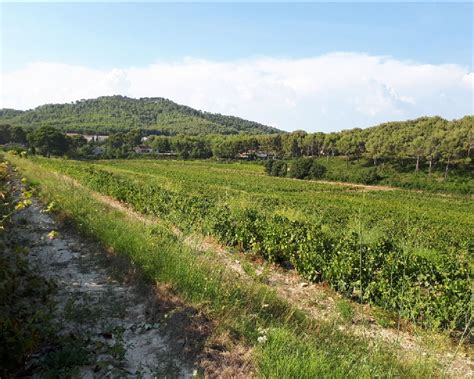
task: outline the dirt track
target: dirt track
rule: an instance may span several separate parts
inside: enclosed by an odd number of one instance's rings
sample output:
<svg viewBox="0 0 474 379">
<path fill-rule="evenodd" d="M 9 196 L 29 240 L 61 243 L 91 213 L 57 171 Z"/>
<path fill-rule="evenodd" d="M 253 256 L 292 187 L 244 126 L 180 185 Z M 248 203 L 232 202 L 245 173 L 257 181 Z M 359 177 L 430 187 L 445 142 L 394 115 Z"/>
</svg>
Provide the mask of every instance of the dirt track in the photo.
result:
<svg viewBox="0 0 474 379">
<path fill-rule="evenodd" d="M 21 210 L 15 217 L 17 225 L 13 231 L 22 246 L 28 247 L 29 253 L 27 258 L 31 266 L 39 273 L 54 282 L 57 288 L 53 299 L 57 306 L 54 314 L 55 320 L 60 326 L 60 334 L 73 335 L 78 339 L 87 343 L 85 347 L 92 359 L 89 364 L 79 369 L 79 378 L 104 377 L 140 377 L 144 378 L 163 377 L 192 377 L 195 369 L 189 360 L 183 360 L 174 347 L 167 328 L 157 321 L 150 306 L 150 302 L 136 286 L 117 282 L 104 267 L 104 253 L 98 247 L 86 242 L 76 235 L 61 228 L 53 216 L 43 211 L 39 203 L 33 199 L 33 204 L 28 208 Z M 29 371 L 35 376 L 35 370 L 42 358 L 41 353 L 33 357 L 27 364 Z"/>
<path fill-rule="evenodd" d="M 82 369 L 81 377 L 96 377 L 98 369 L 99 376 L 152 377 L 191 377 L 196 366 L 203 367 L 195 348 L 183 361 L 180 352 L 176 348 L 177 339 L 180 345 L 183 337 L 170 336 L 165 327 L 155 321 L 157 317 L 150 317 L 150 305 L 137 288 L 119 283 L 111 278 L 104 266 L 104 252 L 72 232 L 61 231 L 59 223 L 51 215 L 42 212 L 40 204 L 35 201 L 31 207 L 20 212 L 16 217 L 28 221 L 18 230 L 30 250 L 29 261 L 38 267 L 38 271 L 55 280 L 60 285 L 56 296 L 59 306 L 58 317 L 63 324 L 65 333 L 72 331 L 81 333 L 103 349 L 95 350 L 94 346 L 90 347 L 94 354 L 95 362 Z M 300 307 L 317 319 L 334 313 L 333 299 L 328 299 L 326 291 L 322 291 L 318 285 L 301 285 L 301 279 L 292 273 L 283 273 L 274 266 L 266 280 L 288 301 L 296 300 Z M 401 345 L 406 352 L 426 354 L 413 338 L 407 334 L 384 329 L 371 324 L 361 332 L 375 339 L 381 338 Z M 240 262 L 232 260 L 223 247 L 190 238 L 183 241 L 197 249 L 212 250 L 227 265 L 244 275 Z M 450 371 L 457 377 L 470 377 L 472 373 L 472 361 L 463 354 L 453 357 L 451 352 L 446 352 L 446 356 L 437 359 L 450 361 L 455 358 Z M 122 211 L 144 223 L 160 221 L 139 214 L 117 201 L 102 195 L 94 194 L 96 199 Z M 315 309 L 307 300 L 321 297 L 324 292 L 328 309 Z M 208 366 L 206 374 L 217 378 L 220 369 L 211 360 L 203 364 Z M 66 308 L 72 307 L 77 306 L 79 321 L 64 318 Z M 353 334 L 360 334 L 362 325 L 358 323 L 347 326 Z M 81 312 L 85 308 L 92 316 L 85 321 L 80 319 Z M 110 351 L 121 350 L 120 345 L 125 352 L 117 359 Z M 54 238 L 48 237 L 49 232 L 60 229 L 59 235 Z M 178 316 L 174 331 L 184 327 Z M 242 362 L 229 362 L 233 366 L 242 367 Z M 195 359 L 188 359 L 193 353 Z"/>
</svg>

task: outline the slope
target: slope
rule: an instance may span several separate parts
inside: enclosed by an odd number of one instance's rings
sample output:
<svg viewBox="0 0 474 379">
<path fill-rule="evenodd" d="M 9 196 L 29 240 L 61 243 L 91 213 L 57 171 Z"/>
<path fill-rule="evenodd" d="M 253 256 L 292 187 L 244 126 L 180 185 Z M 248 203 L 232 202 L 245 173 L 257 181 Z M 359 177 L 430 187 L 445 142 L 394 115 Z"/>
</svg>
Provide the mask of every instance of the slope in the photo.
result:
<svg viewBox="0 0 474 379">
<path fill-rule="evenodd" d="M 232 116 L 227 116 L 200 111 L 187 106 L 177 104 L 170 100 L 162 98 L 145 98 L 135 99 L 122 96 L 108 96 L 94 99 L 82 100 L 73 103 L 59 104 L 46 104 L 31 110 L 21 111 L 10 109 L 0 109 L 0 123 L 31 128 L 47 125 L 53 126 L 68 132 L 95 133 L 102 133 L 106 134 L 114 132 L 127 131 L 134 128 L 144 129 L 157 134 L 173 135 L 178 134 L 200 135 L 207 134 L 236 134 L 240 133 L 263 134 L 281 132 L 276 129 L 259 123 Z"/>
</svg>

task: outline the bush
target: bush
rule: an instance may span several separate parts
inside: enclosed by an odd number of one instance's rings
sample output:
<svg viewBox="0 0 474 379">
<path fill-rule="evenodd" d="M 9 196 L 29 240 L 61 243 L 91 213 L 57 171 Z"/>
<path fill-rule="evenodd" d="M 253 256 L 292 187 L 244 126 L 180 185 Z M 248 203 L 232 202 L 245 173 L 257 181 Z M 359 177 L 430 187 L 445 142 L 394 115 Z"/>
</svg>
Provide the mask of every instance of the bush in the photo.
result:
<svg viewBox="0 0 474 379">
<path fill-rule="evenodd" d="M 272 176 L 284 177 L 287 176 L 300 179 L 318 179 L 324 177 L 326 171 L 326 167 L 318 163 L 315 159 L 305 158 L 300 158 L 290 162 L 289 167 L 285 161 L 281 160 L 269 160 L 264 163 L 265 172 Z"/>
<path fill-rule="evenodd" d="M 320 164 L 315 160 L 314 160 L 312 164 L 308 174 L 309 178 L 314 179 L 318 179 L 323 178 L 326 172 L 326 167 Z"/>
<path fill-rule="evenodd" d="M 296 159 L 292 161 L 291 161 L 288 174 L 290 177 L 300 179 L 304 179 L 308 177 L 312 166 L 313 165 L 313 161 L 312 159 L 304 158 L 299 158 L 301 159 Z"/>
<path fill-rule="evenodd" d="M 272 168 L 275 161 L 273 160 L 267 160 L 266 162 L 265 160 L 264 166 L 265 172 L 270 175 L 271 175 L 272 171 Z"/>
<path fill-rule="evenodd" d="M 363 184 L 374 184 L 378 182 L 381 178 L 376 168 L 370 168 L 361 172 L 357 176 L 356 181 Z"/>
<path fill-rule="evenodd" d="M 274 176 L 283 177 L 287 176 L 288 168 L 286 162 L 280 160 L 278 161 L 274 161 L 272 168 L 271 175 Z"/>
</svg>

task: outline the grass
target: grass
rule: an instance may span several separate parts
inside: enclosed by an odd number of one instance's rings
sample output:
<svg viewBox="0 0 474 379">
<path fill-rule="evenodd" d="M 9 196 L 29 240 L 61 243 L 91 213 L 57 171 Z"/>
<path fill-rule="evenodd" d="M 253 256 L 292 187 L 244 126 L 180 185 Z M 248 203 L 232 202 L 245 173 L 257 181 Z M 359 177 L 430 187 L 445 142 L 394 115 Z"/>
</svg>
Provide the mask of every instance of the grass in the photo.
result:
<svg viewBox="0 0 474 379">
<path fill-rule="evenodd" d="M 469 196 L 431 194 L 400 190 L 392 191 L 371 191 L 358 187 L 270 177 L 248 168 L 247 164 L 218 164 L 210 162 L 156 161 L 114 161 L 84 162 L 34 157 L 33 161 L 46 168 L 72 177 L 86 187 L 126 203 L 138 212 L 157 217 L 169 226 L 175 226 L 186 234 L 195 232 L 213 237 L 230 247 L 257 254 L 271 261 L 290 261 L 302 275 L 311 280 L 323 280 L 347 296 L 357 296 L 363 300 L 397 312 L 400 317 L 430 328 L 462 329 L 469 316 L 470 293 L 469 263 L 473 246 L 474 210 L 472 201 Z M 370 258 L 359 264 L 361 253 Z M 360 284 L 360 273 L 363 269 L 366 274 Z"/>
<path fill-rule="evenodd" d="M 342 320 L 343 321 L 347 323 L 351 321 L 352 321 L 353 318 L 355 313 L 353 308 L 350 302 L 346 300 L 342 299 L 341 298 L 338 302 L 337 300 L 336 307 L 338 312 Z"/>
<path fill-rule="evenodd" d="M 249 203 L 253 208 L 273 213 L 283 214 L 291 219 L 309 219 L 315 222 L 321 221 L 331 227 L 340 227 L 349 222 L 363 210 L 363 221 L 368 229 L 380 231 L 386 234 L 396 234 L 397 238 L 408 235 L 408 232 L 416 233 L 415 239 L 425 245 L 439 245 L 442 250 L 448 245 L 455 246 L 462 241 L 469 240 L 471 236 L 469 232 L 474 226 L 474 219 L 471 215 L 473 208 L 472 199 L 466 196 L 456 195 L 445 196 L 432 193 L 419 193 L 401 190 L 389 191 L 366 191 L 348 186 L 336 186 L 329 184 L 284 178 L 269 177 L 263 174 L 263 168 L 254 164 L 218 164 L 206 162 L 140 161 L 128 160 L 124 161 L 101 161 L 94 164 L 101 169 L 141 182 L 150 183 L 172 190 L 183 190 L 188 193 L 197 195 L 210 194 L 219 197 L 234 208 L 242 208 Z M 84 164 L 67 162 L 68 165 L 75 164 Z"/>
<path fill-rule="evenodd" d="M 200 253 L 182 244 L 174 234 L 161 225 L 146 225 L 134 218 L 95 199 L 90 190 L 77 186 L 29 160 L 11 157 L 12 161 L 38 190 L 38 195 L 46 204 L 54 201 L 56 210 L 72 220 L 79 231 L 98 240 L 117 254 L 127 256 L 133 264 L 141 267 L 148 281 L 169 284 L 183 300 L 202 310 L 223 329 L 250 347 L 254 347 L 254 362 L 259 375 L 266 378 L 363 377 L 428 377 L 436 374 L 440 368 L 430 359 L 413 355 L 408 359 L 401 359 L 401 351 L 396 347 L 343 333 L 336 326 L 335 322 L 316 322 L 278 297 L 274 290 L 260 283 L 240 280 L 237 275 L 216 262 L 212 255 Z M 262 329 L 266 338 L 262 339 Z"/>
<path fill-rule="evenodd" d="M 428 173 L 427 163 L 421 164 L 419 172 L 415 173 L 415 162 L 397 162 L 399 163 L 388 162 L 374 166 L 373 162 L 364 158 L 347 162 L 344 157 L 332 157 L 330 158 L 316 158 L 317 162 L 325 167 L 326 171 L 323 179 L 327 180 L 354 183 L 380 185 L 386 185 L 408 189 L 450 193 L 457 194 L 472 194 L 474 187 L 474 177 L 470 171 L 471 167 L 467 166 L 451 167 L 447 179 L 444 178 L 445 172 L 445 166 L 439 163 L 434 165 L 431 174 Z"/>
<path fill-rule="evenodd" d="M 343 350 L 315 346 L 311 337 L 296 336 L 283 329 L 277 328 L 268 333 L 268 340 L 266 345 L 257 349 L 257 356 L 260 363 L 261 371 L 265 373 L 263 377 L 274 378 L 334 378 L 355 377 L 368 378 L 381 376 L 386 377 L 412 376 L 415 372 L 401 372 L 393 369 L 390 365 L 386 365 L 383 372 L 375 368 L 369 357 L 370 353 L 365 347 L 356 343 L 352 345 L 353 349 L 362 349 L 360 359 L 355 361 L 345 355 Z M 421 376 L 429 373 L 422 370 L 417 374 Z M 300 362 L 305 362 L 304 367 Z"/>
</svg>

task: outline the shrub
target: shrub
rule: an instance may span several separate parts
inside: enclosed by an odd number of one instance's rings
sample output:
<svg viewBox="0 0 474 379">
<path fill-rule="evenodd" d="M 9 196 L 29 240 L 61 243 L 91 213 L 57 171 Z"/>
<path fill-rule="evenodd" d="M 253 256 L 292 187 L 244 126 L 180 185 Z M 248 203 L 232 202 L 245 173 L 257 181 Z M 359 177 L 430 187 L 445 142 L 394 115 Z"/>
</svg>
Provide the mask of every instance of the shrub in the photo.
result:
<svg viewBox="0 0 474 379">
<path fill-rule="evenodd" d="M 300 179 L 304 179 L 308 177 L 312 166 L 313 165 L 313 161 L 312 159 L 304 158 L 299 158 L 301 159 L 296 159 L 292 161 L 291 161 L 288 174 L 290 177 Z"/>
<path fill-rule="evenodd" d="M 308 176 L 312 179 L 318 179 L 323 178 L 326 172 L 326 167 L 320 164 L 315 160 L 313 160 L 312 164 L 309 171 Z"/>
<path fill-rule="evenodd" d="M 271 174 L 272 172 L 272 168 L 275 161 L 273 160 L 267 160 L 266 162 L 265 160 L 264 167 L 265 171 L 267 174 Z"/>
<path fill-rule="evenodd" d="M 280 160 L 278 161 L 274 161 L 272 168 L 271 175 L 274 176 L 283 177 L 287 176 L 288 168 L 288 167 L 285 161 Z"/>
<path fill-rule="evenodd" d="M 0 165 L 0 193 L 3 198 L 0 204 L 0 363 L 0 377 L 13 377 L 13 373 L 21 366 L 25 358 L 31 354 L 49 338 L 51 330 L 49 305 L 48 298 L 54 287 L 50 282 L 36 273 L 23 255 L 27 250 L 18 245 L 11 230 L 12 216 L 16 209 L 20 209 L 28 205 L 27 197 L 31 195 L 27 192 L 22 192 L 22 200 L 15 200 L 12 194 L 12 188 L 7 164 L 3 162 Z"/>
<path fill-rule="evenodd" d="M 357 182 L 365 184 L 374 184 L 378 182 L 381 178 L 376 168 L 370 168 L 361 172 L 360 172 L 356 179 Z"/>
</svg>

